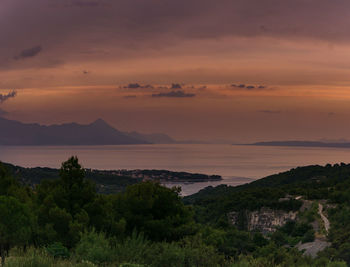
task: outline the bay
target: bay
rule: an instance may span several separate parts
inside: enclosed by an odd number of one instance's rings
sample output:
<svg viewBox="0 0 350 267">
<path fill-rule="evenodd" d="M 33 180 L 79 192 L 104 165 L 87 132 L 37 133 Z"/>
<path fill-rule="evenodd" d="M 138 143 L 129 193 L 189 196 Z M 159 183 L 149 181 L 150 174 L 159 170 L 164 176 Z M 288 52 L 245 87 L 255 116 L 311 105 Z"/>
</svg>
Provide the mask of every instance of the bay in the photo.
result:
<svg viewBox="0 0 350 267">
<path fill-rule="evenodd" d="M 86 168 L 105 170 L 126 169 L 161 169 L 173 171 L 183 171 L 195 173 L 214 174 L 221 175 L 224 180 L 217 182 L 191 183 L 168 183 L 167 186 L 180 185 L 184 195 L 192 194 L 209 185 L 215 186 L 221 184 L 238 185 L 276 173 L 288 170 L 295 167 L 318 164 L 323 165 L 350 161 L 350 149 L 340 148 L 281 147 L 246 146 L 232 145 L 187 144 L 176 144 L 174 145 L 132 145 L 108 146 L 0 146 L 0 161 L 6 162 L 25 167 L 46 167 L 59 168 L 61 163 L 73 155 L 78 156 L 82 164 Z"/>
</svg>

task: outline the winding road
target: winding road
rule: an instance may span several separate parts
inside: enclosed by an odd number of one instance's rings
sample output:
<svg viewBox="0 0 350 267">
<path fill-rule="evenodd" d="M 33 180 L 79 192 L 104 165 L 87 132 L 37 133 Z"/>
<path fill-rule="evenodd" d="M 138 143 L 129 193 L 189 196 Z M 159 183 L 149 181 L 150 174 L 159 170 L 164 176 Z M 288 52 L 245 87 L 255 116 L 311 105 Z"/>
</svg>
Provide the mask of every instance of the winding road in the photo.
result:
<svg viewBox="0 0 350 267">
<path fill-rule="evenodd" d="M 323 205 L 319 203 L 318 206 L 318 212 L 322 220 L 323 220 L 325 229 L 327 234 L 328 234 L 329 229 L 330 227 L 330 223 L 326 216 L 324 215 L 322 211 L 323 211 Z"/>
</svg>

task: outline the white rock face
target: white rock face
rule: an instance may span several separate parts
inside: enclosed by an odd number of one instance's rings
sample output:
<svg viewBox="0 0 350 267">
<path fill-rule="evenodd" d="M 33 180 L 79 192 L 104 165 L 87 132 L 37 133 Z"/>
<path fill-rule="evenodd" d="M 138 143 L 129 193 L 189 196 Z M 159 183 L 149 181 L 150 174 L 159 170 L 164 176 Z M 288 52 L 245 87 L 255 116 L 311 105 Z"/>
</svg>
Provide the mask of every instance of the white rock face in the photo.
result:
<svg viewBox="0 0 350 267">
<path fill-rule="evenodd" d="M 245 215 L 246 216 L 245 220 L 247 223 L 247 230 L 252 231 L 259 231 L 263 233 L 270 233 L 276 231 L 276 228 L 285 225 L 287 221 L 296 220 L 297 212 L 286 212 L 282 210 L 273 210 L 269 208 L 262 208 L 258 211 L 246 212 Z M 238 218 L 238 212 L 232 212 L 228 214 L 229 221 L 233 224 L 237 224 Z"/>
</svg>

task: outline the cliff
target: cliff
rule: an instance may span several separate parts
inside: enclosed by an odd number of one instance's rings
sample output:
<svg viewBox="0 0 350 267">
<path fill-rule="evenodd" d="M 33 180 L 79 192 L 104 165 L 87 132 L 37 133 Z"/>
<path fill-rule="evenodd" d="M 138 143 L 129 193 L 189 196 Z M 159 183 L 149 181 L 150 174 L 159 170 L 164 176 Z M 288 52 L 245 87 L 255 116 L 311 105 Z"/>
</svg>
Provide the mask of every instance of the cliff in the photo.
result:
<svg viewBox="0 0 350 267">
<path fill-rule="evenodd" d="M 255 211 L 247 211 L 243 214 L 244 218 L 239 218 L 240 214 L 237 212 L 229 212 L 228 216 L 230 223 L 234 225 L 238 225 L 239 219 L 243 219 L 246 223 L 247 230 L 252 231 L 257 231 L 261 232 L 265 234 L 273 232 L 279 227 L 285 225 L 287 221 L 292 220 L 296 220 L 297 212 L 291 212 L 293 211 L 288 212 L 281 210 L 275 210 L 268 208 L 264 207 L 259 210 Z"/>
</svg>

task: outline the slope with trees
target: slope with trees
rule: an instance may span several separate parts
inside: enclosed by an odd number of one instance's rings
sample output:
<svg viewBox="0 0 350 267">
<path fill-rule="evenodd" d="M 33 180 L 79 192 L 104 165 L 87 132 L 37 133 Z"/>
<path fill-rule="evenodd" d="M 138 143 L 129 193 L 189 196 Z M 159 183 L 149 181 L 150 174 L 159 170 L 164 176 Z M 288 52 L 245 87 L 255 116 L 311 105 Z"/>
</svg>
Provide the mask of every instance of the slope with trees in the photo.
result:
<svg viewBox="0 0 350 267">
<path fill-rule="evenodd" d="M 8 173 L 4 167 L 0 167 L 0 242 L 2 259 L 8 258 L 3 266 L 177 266 L 346 266 L 345 262 L 349 263 L 350 201 L 348 190 L 350 181 L 349 172 L 350 166 L 344 164 L 324 167 L 314 166 L 294 170 L 275 176 L 244 186 L 234 188 L 223 186 L 207 189 L 192 197 L 183 200 L 179 195 L 180 189 L 175 187 L 171 189 L 161 186 L 158 182 L 149 181 L 130 185 L 125 192 L 106 195 L 97 193 L 95 183 L 87 178 L 86 173 L 75 156 L 62 164 L 58 179 L 41 180 L 34 188 L 22 184 Z M 241 225 L 231 225 L 227 218 L 227 211 L 235 210 L 239 212 L 267 207 L 285 210 L 300 210 L 301 200 L 277 201 L 287 194 L 302 194 L 305 198 L 329 201 L 333 206 L 326 203 L 328 208 L 323 213 L 332 221 L 327 239 L 333 244 L 314 259 L 306 256 L 294 246 L 296 242 L 309 242 L 314 236 L 307 219 L 313 217 L 313 213 L 304 214 L 303 221 L 289 222 L 267 237 L 257 231 L 246 231 L 243 220 Z"/>
</svg>

